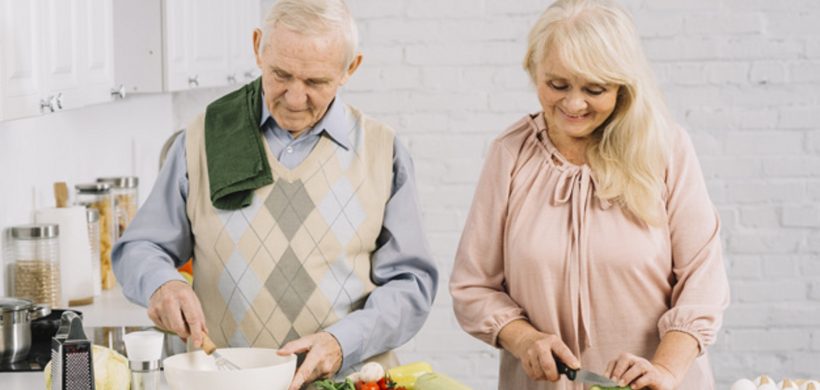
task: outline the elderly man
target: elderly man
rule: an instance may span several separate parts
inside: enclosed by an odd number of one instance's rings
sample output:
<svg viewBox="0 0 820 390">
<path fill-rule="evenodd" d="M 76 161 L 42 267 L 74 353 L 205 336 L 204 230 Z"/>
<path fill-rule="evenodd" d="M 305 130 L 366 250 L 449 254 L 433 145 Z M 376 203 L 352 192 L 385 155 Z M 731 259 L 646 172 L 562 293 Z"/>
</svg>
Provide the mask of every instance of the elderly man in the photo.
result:
<svg viewBox="0 0 820 390">
<path fill-rule="evenodd" d="M 435 295 L 438 275 L 421 228 L 411 158 L 391 129 L 343 103 L 337 93 L 362 63 L 355 24 L 343 0 L 281 0 L 274 5 L 261 29 L 253 32 L 254 50 L 262 77 L 212 103 L 201 116 L 192 122 L 173 146 L 149 198 L 114 249 L 114 269 L 128 299 L 147 306 L 150 318 L 161 328 L 175 332 L 200 347 L 206 333 L 220 346 L 253 346 L 279 348 L 281 354 L 306 353 L 290 388 L 295 390 L 314 379 L 348 371 L 364 361 L 373 359 L 390 364 L 393 350 L 417 333 L 428 314 Z M 194 286 L 187 284 L 174 269 L 193 254 Z"/>
</svg>

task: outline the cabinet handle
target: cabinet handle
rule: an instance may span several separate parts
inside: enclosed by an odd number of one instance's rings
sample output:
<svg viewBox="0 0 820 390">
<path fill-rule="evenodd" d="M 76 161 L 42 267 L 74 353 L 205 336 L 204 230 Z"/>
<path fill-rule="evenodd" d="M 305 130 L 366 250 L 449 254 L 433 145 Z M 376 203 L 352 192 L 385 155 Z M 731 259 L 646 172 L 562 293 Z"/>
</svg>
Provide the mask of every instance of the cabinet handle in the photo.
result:
<svg viewBox="0 0 820 390">
<path fill-rule="evenodd" d="M 227 76 L 227 80 L 229 84 L 236 84 L 237 82 L 236 76 L 235 74 L 231 74 Z"/>
<path fill-rule="evenodd" d="M 62 93 L 58 93 L 57 95 L 52 97 L 51 107 L 56 107 L 56 109 L 62 110 L 63 108 L 63 95 Z"/>
<path fill-rule="evenodd" d="M 116 99 L 124 99 L 126 96 L 126 91 L 125 86 L 121 84 L 118 88 L 112 88 L 110 93 L 113 98 Z"/>
<path fill-rule="evenodd" d="M 189 86 L 193 87 L 197 87 L 199 86 L 198 75 L 194 75 L 196 76 L 190 77 L 188 79 Z"/>
<path fill-rule="evenodd" d="M 49 96 L 48 98 L 40 100 L 40 109 L 41 113 L 46 113 L 44 112 L 48 111 L 52 113 L 56 110 L 54 110 L 53 101 L 54 96 Z"/>
</svg>

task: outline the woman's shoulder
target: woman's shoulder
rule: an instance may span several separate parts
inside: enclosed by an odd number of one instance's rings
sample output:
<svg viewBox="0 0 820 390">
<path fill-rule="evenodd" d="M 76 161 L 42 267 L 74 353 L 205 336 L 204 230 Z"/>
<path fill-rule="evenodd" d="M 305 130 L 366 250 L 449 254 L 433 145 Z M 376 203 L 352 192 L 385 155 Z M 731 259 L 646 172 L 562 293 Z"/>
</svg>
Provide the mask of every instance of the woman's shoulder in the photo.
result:
<svg viewBox="0 0 820 390">
<path fill-rule="evenodd" d="M 538 135 L 541 131 L 545 131 L 545 125 L 543 125 L 543 116 L 540 112 L 535 114 L 527 114 L 509 126 L 500 134 L 493 139 L 493 147 L 502 148 L 512 154 L 517 155 L 523 150 L 538 143 Z"/>
</svg>

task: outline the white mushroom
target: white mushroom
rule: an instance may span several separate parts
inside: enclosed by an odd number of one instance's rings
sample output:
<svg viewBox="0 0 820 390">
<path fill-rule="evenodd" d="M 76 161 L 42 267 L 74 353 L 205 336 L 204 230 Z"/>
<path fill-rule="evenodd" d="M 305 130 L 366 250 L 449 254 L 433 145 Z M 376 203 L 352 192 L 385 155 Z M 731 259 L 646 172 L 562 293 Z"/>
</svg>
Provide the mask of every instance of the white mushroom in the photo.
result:
<svg viewBox="0 0 820 390">
<path fill-rule="evenodd" d="M 799 386 L 793 381 L 787 378 L 782 381 L 778 383 L 777 388 L 783 390 L 799 390 Z"/>
<path fill-rule="evenodd" d="M 758 387 L 765 384 L 771 384 L 775 385 L 776 383 L 772 378 L 766 375 L 762 375 L 755 378 L 754 382 Z"/>
<path fill-rule="evenodd" d="M 381 379 L 385 376 L 385 371 L 383 367 L 378 363 L 373 362 L 369 362 L 362 367 L 359 371 L 359 377 L 361 381 L 368 382 L 375 382 Z"/>
<path fill-rule="evenodd" d="M 813 380 L 808 380 L 800 386 L 800 390 L 820 390 L 820 382 Z"/>
</svg>

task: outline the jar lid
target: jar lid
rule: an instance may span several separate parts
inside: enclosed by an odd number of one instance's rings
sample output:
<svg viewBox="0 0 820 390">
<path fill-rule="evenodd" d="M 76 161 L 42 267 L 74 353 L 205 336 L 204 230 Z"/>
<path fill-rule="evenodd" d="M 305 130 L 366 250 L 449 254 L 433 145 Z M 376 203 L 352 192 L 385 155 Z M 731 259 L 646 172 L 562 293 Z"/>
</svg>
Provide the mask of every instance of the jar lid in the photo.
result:
<svg viewBox="0 0 820 390">
<path fill-rule="evenodd" d="M 79 184 L 75 185 L 75 189 L 79 192 L 82 193 L 101 194 L 105 194 L 110 192 L 111 185 L 107 183 L 86 183 L 84 184 Z"/>
<path fill-rule="evenodd" d="M 94 208 L 89 207 L 86 209 L 87 213 L 87 222 L 91 222 L 91 223 L 99 221 L 100 215 L 98 210 Z"/>
<path fill-rule="evenodd" d="M 24 299 L 9 297 L 0 298 L 0 312 L 16 311 L 29 309 L 33 305 L 32 301 Z"/>
<path fill-rule="evenodd" d="M 107 183 L 111 185 L 115 188 L 137 188 L 139 181 L 138 177 L 132 176 L 126 176 L 124 177 L 107 177 L 97 178 L 97 183 Z"/>
<path fill-rule="evenodd" d="M 31 224 L 29 225 L 21 225 L 12 227 L 11 232 L 13 238 L 22 239 L 31 239 L 54 238 L 59 237 L 59 225 L 55 224 Z"/>
</svg>

